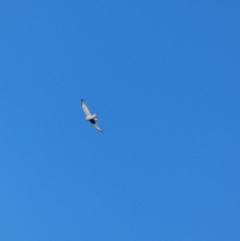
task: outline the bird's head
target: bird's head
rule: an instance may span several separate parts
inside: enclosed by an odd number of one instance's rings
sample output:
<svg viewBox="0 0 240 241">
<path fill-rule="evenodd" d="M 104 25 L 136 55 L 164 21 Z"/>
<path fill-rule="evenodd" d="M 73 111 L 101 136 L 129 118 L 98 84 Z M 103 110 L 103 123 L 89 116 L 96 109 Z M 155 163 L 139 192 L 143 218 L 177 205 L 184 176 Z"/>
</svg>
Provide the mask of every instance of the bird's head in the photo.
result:
<svg viewBox="0 0 240 241">
<path fill-rule="evenodd" d="M 93 117 L 94 120 L 98 120 L 98 115 L 96 114 L 94 114 Z"/>
</svg>

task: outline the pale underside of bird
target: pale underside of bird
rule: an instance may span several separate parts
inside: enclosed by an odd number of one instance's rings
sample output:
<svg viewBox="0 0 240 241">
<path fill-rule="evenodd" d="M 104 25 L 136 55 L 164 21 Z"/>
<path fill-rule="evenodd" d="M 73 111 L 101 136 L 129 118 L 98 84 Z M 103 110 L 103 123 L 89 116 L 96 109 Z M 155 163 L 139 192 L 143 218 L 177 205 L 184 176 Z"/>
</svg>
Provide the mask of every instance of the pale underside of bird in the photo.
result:
<svg viewBox="0 0 240 241">
<path fill-rule="evenodd" d="M 81 103 L 81 104 L 84 114 L 85 112 L 86 117 L 85 119 L 91 123 L 95 128 L 97 130 L 101 132 L 103 132 L 96 122 L 97 119 L 98 121 L 98 117 L 97 114 L 91 114 L 84 100 L 82 98 Z"/>
</svg>

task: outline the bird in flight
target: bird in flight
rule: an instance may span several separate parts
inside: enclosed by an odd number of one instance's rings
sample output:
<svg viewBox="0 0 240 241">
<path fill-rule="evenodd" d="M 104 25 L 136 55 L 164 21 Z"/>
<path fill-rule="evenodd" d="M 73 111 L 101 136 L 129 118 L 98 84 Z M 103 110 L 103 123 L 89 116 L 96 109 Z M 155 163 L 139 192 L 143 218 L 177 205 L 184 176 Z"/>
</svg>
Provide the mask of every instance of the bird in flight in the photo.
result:
<svg viewBox="0 0 240 241">
<path fill-rule="evenodd" d="M 94 114 L 92 115 L 89 110 L 84 100 L 82 98 L 81 100 L 81 104 L 84 114 L 85 112 L 86 117 L 85 119 L 91 123 L 95 128 L 97 130 L 101 132 L 103 132 L 96 122 L 97 119 L 98 121 L 98 117 L 97 114 Z"/>
</svg>

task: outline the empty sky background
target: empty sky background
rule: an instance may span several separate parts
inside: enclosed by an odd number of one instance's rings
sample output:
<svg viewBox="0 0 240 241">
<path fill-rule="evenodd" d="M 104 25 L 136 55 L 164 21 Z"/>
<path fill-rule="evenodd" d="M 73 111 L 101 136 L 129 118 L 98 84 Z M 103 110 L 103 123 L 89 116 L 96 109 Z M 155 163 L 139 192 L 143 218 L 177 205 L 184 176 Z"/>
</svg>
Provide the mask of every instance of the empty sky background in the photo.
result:
<svg viewBox="0 0 240 241">
<path fill-rule="evenodd" d="M 240 0 L 170 1 L 166 0 L 90 1 L 9 0 L 0 2 L 0 180 L 0 241 L 7 241 L 66 241 L 94 241 L 98 240 L 111 241 L 160 241 L 214 241 L 240 241 L 240 236 L 240 162 L 240 132 L 239 128 L 240 86 Z M 99 114 L 99 124 L 105 133 L 97 132 L 85 119 L 79 104 L 83 97 L 93 113 Z"/>
</svg>

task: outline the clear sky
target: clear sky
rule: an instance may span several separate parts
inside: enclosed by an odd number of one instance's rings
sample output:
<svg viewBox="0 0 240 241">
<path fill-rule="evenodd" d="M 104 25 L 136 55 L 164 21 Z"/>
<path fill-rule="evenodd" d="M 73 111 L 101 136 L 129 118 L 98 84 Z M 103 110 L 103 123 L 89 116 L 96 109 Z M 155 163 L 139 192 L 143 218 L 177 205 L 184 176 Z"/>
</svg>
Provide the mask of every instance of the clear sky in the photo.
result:
<svg viewBox="0 0 240 241">
<path fill-rule="evenodd" d="M 240 0 L 162 1 L 151 0 L 103 1 L 10 0 L 0 2 L 0 200 L 0 241 L 66 241 L 97 241 L 161 241 L 240 241 L 240 147 L 240 27 Z M 97 132 L 84 118 L 80 105 L 81 98 L 85 99 L 91 111 L 99 115 L 99 124 L 104 133 Z"/>
</svg>

